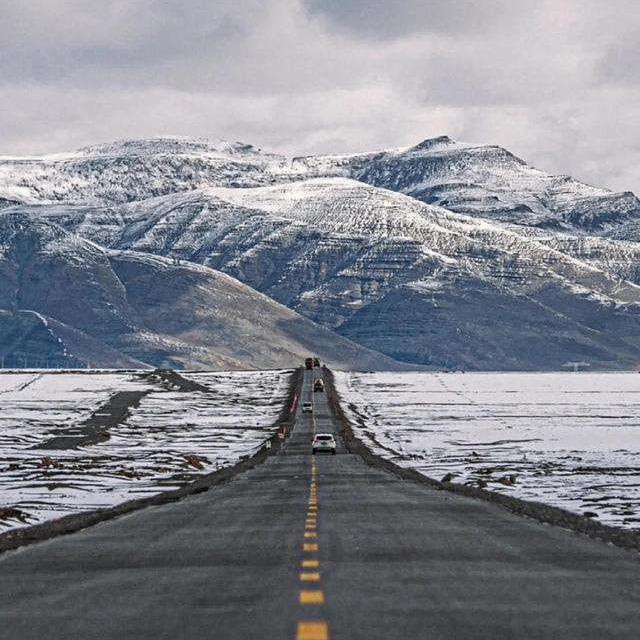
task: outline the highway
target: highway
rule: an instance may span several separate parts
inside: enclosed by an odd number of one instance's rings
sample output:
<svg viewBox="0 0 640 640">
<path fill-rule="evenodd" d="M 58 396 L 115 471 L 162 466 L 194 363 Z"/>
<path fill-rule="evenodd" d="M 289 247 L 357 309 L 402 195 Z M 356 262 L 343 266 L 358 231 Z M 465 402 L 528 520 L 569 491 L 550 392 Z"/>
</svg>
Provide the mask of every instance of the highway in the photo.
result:
<svg viewBox="0 0 640 640">
<path fill-rule="evenodd" d="M 637 639 L 640 635 L 640 560 L 636 554 L 510 513 L 492 504 L 419 485 L 367 465 L 340 446 L 337 455 L 311 456 L 310 443 L 313 431 L 338 433 L 324 393 L 312 393 L 312 372 L 305 372 L 301 402 L 313 398 L 314 415 L 297 413 L 293 431 L 282 452 L 226 484 L 175 503 L 146 509 L 88 529 L 0 555 L 0 637 L 4 640 L 178 639 L 261 640 L 428 640 L 534 639 L 590 640 Z"/>
</svg>

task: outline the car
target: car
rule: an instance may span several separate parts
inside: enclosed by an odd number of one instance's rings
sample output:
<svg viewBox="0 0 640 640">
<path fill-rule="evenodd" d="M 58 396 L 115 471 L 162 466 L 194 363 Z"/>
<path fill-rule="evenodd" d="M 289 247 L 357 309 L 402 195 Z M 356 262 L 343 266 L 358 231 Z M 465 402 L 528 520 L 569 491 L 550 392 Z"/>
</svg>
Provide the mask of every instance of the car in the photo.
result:
<svg viewBox="0 0 640 640">
<path fill-rule="evenodd" d="M 332 434 L 320 433 L 314 436 L 312 443 L 312 451 L 313 455 L 319 452 L 325 452 L 335 455 L 337 446 L 335 438 Z"/>
<path fill-rule="evenodd" d="M 302 406 L 302 413 L 312 413 L 313 411 L 313 406 L 311 402 L 304 402 Z"/>
</svg>

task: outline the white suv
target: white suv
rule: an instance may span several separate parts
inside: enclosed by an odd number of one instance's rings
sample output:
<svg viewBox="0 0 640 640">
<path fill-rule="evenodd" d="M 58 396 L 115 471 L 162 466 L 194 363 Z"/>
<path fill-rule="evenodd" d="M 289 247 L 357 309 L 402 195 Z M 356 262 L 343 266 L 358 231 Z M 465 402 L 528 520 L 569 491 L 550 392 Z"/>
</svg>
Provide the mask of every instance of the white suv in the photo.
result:
<svg viewBox="0 0 640 640">
<path fill-rule="evenodd" d="M 302 406 L 302 413 L 312 413 L 313 411 L 313 406 L 311 402 L 304 402 Z"/>
<path fill-rule="evenodd" d="M 330 453 L 336 455 L 336 442 L 334 436 L 330 434 L 321 433 L 314 436 L 312 443 L 312 452 L 314 455 L 318 452 L 323 452 Z"/>
</svg>

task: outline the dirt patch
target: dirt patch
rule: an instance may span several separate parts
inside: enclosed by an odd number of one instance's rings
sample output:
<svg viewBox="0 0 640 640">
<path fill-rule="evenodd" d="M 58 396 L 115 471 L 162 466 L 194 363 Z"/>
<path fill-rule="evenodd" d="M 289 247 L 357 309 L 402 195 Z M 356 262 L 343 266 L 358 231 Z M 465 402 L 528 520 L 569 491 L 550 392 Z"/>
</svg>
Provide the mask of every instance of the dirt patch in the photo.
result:
<svg viewBox="0 0 640 640">
<path fill-rule="evenodd" d="M 125 391 L 114 394 L 107 403 L 98 408 L 87 420 L 68 428 L 61 435 L 56 436 L 32 448 L 51 450 L 60 450 L 71 449 L 95 444 L 108 440 L 110 428 L 125 421 L 130 414 L 131 410 L 138 407 L 143 397 L 150 393 L 151 389 L 140 391 Z"/>
<path fill-rule="evenodd" d="M 179 391 L 190 392 L 198 391 L 206 393 L 213 393 L 213 391 L 204 385 L 189 379 L 183 377 L 177 371 L 169 369 L 158 369 L 141 375 L 142 379 L 158 384 L 158 383 L 166 388 Z"/>
<path fill-rule="evenodd" d="M 587 516 L 583 516 L 555 507 L 535 502 L 527 501 L 477 487 L 442 481 L 426 476 L 413 469 L 406 469 L 376 454 L 360 439 L 355 435 L 351 424 L 340 404 L 339 396 L 336 390 L 334 376 L 329 369 L 323 366 L 323 372 L 329 405 L 340 427 L 340 434 L 348 451 L 359 455 L 367 464 L 394 474 L 404 479 L 428 486 L 436 490 L 447 491 L 473 498 L 491 502 L 513 513 L 567 529 L 627 549 L 640 551 L 640 533 L 617 528 L 602 524 Z"/>
<path fill-rule="evenodd" d="M 125 391 L 116 393 L 103 405 L 96 410 L 88 419 L 77 425 L 68 428 L 62 433 L 33 448 L 49 450 L 59 450 L 72 449 L 104 442 L 109 439 L 109 429 L 123 422 L 129 417 L 131 410 L 137 408 L 144 397 L 153 390 L 149 389 L 140 391 Z M 185 378 L 175 371 L 164 369 L 157 369 L 147 373 L 140 374 L 139 378 L 151 384 L 165 388 L 186 392 L 196 392 L 213 393 L 209 388 L 194 381 Z"/>
</svg>

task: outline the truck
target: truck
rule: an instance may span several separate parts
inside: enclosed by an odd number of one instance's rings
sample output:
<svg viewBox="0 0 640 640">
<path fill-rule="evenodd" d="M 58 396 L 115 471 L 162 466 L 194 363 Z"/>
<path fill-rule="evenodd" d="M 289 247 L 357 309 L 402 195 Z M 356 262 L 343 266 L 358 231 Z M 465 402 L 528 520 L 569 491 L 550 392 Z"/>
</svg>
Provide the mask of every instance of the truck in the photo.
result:
<svg viewBox="0 0 640 640">
<path fill-rule="evenodd" d="M 309 357 L 308 356 L 305 360 L 305 367 L 307 370 L 311 370 L 313 367 L 313 358 Z"/>
<path fill-rule="evenodd" d="M 324 383 L 322 379 L 316 379 L 314 383 L 314 392 L 323 392 L 324 390 Z"/>
</svg>

